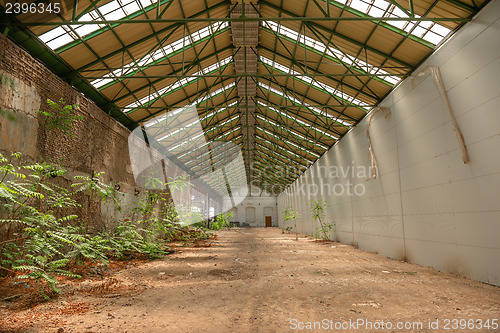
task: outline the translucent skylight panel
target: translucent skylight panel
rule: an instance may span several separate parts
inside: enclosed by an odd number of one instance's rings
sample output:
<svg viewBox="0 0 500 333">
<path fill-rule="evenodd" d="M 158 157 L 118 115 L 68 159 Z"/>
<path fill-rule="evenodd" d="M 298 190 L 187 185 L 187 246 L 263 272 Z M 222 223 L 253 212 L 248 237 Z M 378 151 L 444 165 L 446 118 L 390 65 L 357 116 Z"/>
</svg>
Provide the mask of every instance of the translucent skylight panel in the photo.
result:
<svg viewBox="0 0 500 333">
<path fill-rule="evenodd" d="M 385 10 L 390 6 L 390 2 L 389 4 L 386 0 L 376 0 L 372 1 L 372 6 Z"/>
<path fill-rule="evenodd" d="M 140 10 L 140 8 L 136 1 L 132 1 L 123 7 L 124 11 L 126 11 L 126 14 L 129 15 L 136 12 Z"/>
<path fill-rule="evenodd" d="M 215 168 L 222 163 L 226 163 L 228 159 L 240 153 L 240 146 L 234 145 L 233 147 L 216 155 L 212 155 L 211 159 L 205 158 L 202 161 L 198 160 L 211 152 L 205 153 L 197 157 L 186 162 L 185 165 L 188 165 L 196 162 L 198 164 L 193 168 L 201 168 L 196 171 L 199 172 L 203 172 L 208 169 Z M 207 164 L 207 162 L 211 164 L 207 167 L 201 167 Z M 223 157 L 220 160 L 219 157 Z"/>
<path fill-rule="evenodd" d="M 416 36 L 421 37 L 425 34 L 427 30 L 425 28 L 418 26 L 413 30 L 412 34 Z"/>
<path fill-rule="evenodd" d="M 40 40 L 45 43 L 47 43 L 52 40 L 66 33 L 66 31 L 61 27 L 57 27 L 57 28 L 50 30 L 47 32 L 39 36 Z"/>
<path fill-rule="evenodd" d="M 308 76 L 303 75 L 298 72 L 294 71 L 290 68 L 273 61 L 262 56 L 260 56 L 261 61 L 285 73 L 291 74 L 294 76 L 299 78 L 316 87 L 326 91 L 331 94 L 336 96 L 349 102 L 366 108 L 367 104 L 349 95 L 339 91 L 334 88 L 316 80 Z M 326 113 L 316 108 L 310 107 L 318 113 L 322 114 L 328 117 L 333 117 Z M 340 120 L 335 120 L 345 125 L 349 126 L 351 125 Z"/>
<path fill-rule="evenodd" d="M 389 23 L 389 24 L 400 29 L 404 29 L 405 25 L 406 25 L 406 21 L 390 21 L 386 22 Z"/>
<path fill-rule="evenodd" d="M 55 49 L 70 42 L 74 40 L 74 38 L 69 34 L 67 32 L 63 27 L 57 27 L 40 36 L 40 39 L 48 46 L 52 49 Z"/>
<path fill-rule="evenodd" d="M 280 148 L 288 153 L 297 157 L 302 160 L 304 160 L 308 162 L 310 164 L 314 163 L 313 162 L 306 158 L 291 151 L 280 146 Z M 277 145 L 277 144 L 270 141 L 260 136 L 258 136 L 260 139 L 274 146 Z M 283 139 L 278 137 L 278 139 L 282 140 Z M 263 130 L 264 132 L 268 132 L 262 129 L 260 130 Z M 299 149 L 303 150 L 303 149 L 299 147 Z M 275 136 L 271 134 L 272 136 L 277 137 Z"/>
<path fill-rule="evenodd" d="M 390 15 L 390 17 L 398 17 L 402 18 L 403 17 L 408 17 L 408 15 L 398 7 L 395 6 L 392 11 Z"/>
<path fill-rule="evenodd" d="M 351 7 L 364 13 L 368 12 L 369 4 L 361 0 L 352 0 L 350 6 Z"/>
<path fill-rule="evenodd" d="M 211 112 L 207 114 L 199 120 L 203 121 L 209 118 L 225 111 L 229 108 L 233 106 L 239 102 L 237 101 L 230 103 L 227 107 L 221 108 L 217 110 Z"/>
<path fill-rule="evenodd" d="M 122 76 L 147 66 L 155 61 L 157 61 L 184 47 L 191 44 L 189 41 L 189 36 L 187 36 L 171 43 L 164 47 L 159 49 L 152 53 L 145 56 L 141 59 L 127 64 L 122 67 L 104 75 L 103 78 Z M 197 31 L 204 37 L 210 35 L 210 31 L 215 31 L 218 29 L 224 28 L 228 26 L 228 22 L 224 22 L 220 23 L 216 23 Z M 91 84 L 96 88 L 100 88 L 106 84 L 116 80 L 117 79 L 108 80 L 102 79 L 92 80 Z"/>
<path fill-rule="evenodd" d="M 100 28 L 99 25 L 81 25 L 74 28 L 74 29 L 77 34 L 82 37 L 83 37 L 99 29 Z M 73 38 L 71 41 L 74 40 Z"/>
<path fill-rule="evenodd" d="M 423 37 L 423 39 L 431 43 L 436 44 L 440 43 L 443 39 L 443 37 L 438 35 L 434 33 L 429 31 Z"/>
<path fill-rule="evenodd" d="M 419 23 L 403 20 L 399 21 L 391 20 L 384 22 L 404 31 L 434 44 L 439 44 L 451 31 L 451 30 L 441 25 L 433 23 L 429 21 L 423 21 Z M 344 0 L 337 0 L 335 1 L 346 5 L 351 8 L 369 15 L 373 17 L 382 17 L 407 18 L 411 20 L 407 13 L 389 1 L 383 0 L 352 0 L 348 1 Z M 416 25 L 427 30 L 432 26 L 436 29 L 431 29 L 432 33 L 426 33 L 419 29 L 412 30 Z M 417 18 L 421 16 L 415 15 Z"/>
<path fill-rule="evenodd" d="M 447 36 L 451 31 L 451 30 L 445 27 L 438 24 L 434 24 L 431 29 L 431 31 L 439 35 L 443 36 Z"/>
<path fill-rule="evenodd" d="M 219 62 L 209 66 L 195 73 L 190 76 L 183 78 L 170 85 L 159 90 L 139 100 L 128 105 L 124 108 L 124 112 L 129 112 L 138 107 L 144 106 L 150 102 L 155 100 L 159 98 L 163 95 L 183 86 L 187 85 L 190 82 L 197 79 L 199 76 L 203 75 L 208 74 L 217 70 L 226 65 L 232 61 L 232 57 L 227 57 Z M 193 103 L 196 105 L 200 103 L 204 100 L 203 98 L 207 99 L 211 97 L 206 96 Z M 222 90 L 226 89 L 229 85 L 218 90 Z"/>
<path fill-rule="evenodd" d="M 215 141 L 222 139 L 233 132 L 240 129 L 241 128 L 240 126 L 236 126 L 235 128 L 228 133 L 224 133 L 219 135 L 211 140 L 210 142 L 206 142 L 202 145 L 192 150 L 177 156 L 179 159 L 196 151 L 206 146 Z M 238 136 L 236 136 L 236 137 L 226 142 L 230 142 L 234 141 L 240 137 Z M 199 155 L 202 156 L 204 155 Z"/>
<path fill-rule="evenodd" d="M 112 1 L 99 7 L 97 8 L 102 12 L 100 13 L 106 14 L 111 12 L 115 10 L 120 8 L 120 3 L 119 5 L 118 1 Z"/>
<path fill-rule="evenodd" d="M 115 79 L 108 78 L 104 78 L 106 79 L 99 79 L 92 81 L 92 85 L 96 88 L 98 88 L 113 81 Z"/>
<path fill-rule="evenodd" d="M 106 20 L 111 21 L 115 20 L 119 20 L 124 17 L 126 16 L 126 14 L 123 10 L 119 9 L 120 10 L 115 10 L 103 15 L 105 19 Z"/>
<path fill-rule="evenodd" d="M 205 96 L 200 98 L 193 103 L 195 105 L 197 105 L 223 92 L 235 86 L 236 84 L 237 83 L 233 82 L 229 84 L 209 94 Z"/>
<path fill-rule="evenodd" d="M 218 140 L 218 139 L 226 137 L 240 129 L 240 126 L 238 126 L 226 133 L 224 133 L 213 139 L 211 142 Z M 218 157 L 231 151 L 234 150 L 239 147 L 235 145 L 226 151 L 222 151 L 222 152 L 216 155 L 211 156 L 212 160 L 215 160 L 217 156 Z M 196 161 L 200 158 L 212 152 L 208 151 L 198 156 L 194 159 L 190 160 L 189 161 L 185 163 L 187 165 Z M 179 156 L 179 158 L 191 153 L 193 152 L 189 152 Z M 205 160 L 205 162 L 200 163 L 203 164 L 211 160 Z M 234 140 L 233 138 L 231 141 Z"/>
<path fill-rule="evenodd" d="M 301 34 L 272 21 L 264 21 L 264 24 L 270 29 L 278 33 L 288 37 L 296 41 L 303 45 L 313 48 L 318 51 L 323 53 L 324 52 L 329 55 L 338 59 L 347 65 L 351 65 L 355 64 L 361 67 L 366 67 L 367 65 L 366 63 L 351 56 L 345 55 L 339 50 L 331 47 L 327 48 L 327 46 L 321 42 Z M 375 70 L 372 74 L 376 72 L 380 74 L 389 74 L 389 73 L 371 65 L 369 66 Z M 399 77 L 394 76 L 391 81 L 385 80 L 390 83 L 397 82 L 401 81 Z"/>
<path fill-rule="evenodd" d="M 268 105 L 260 101 L 257 101 L 258 104 L 263 106 L 273 111 L 278 114 L 279 114 L 296 122 L 306 127 L 308 127 L 317 132 L 324 135 L 336 140 L 339 138 L 330 134 L 311 125 L 299 119 L 295 118 L 293 118 L 288 114 L 278 109 Z"/>
<path fill-rule="evenodd" d="M 311 151 L 307 150 L 302 147 L 301 147 L 285 138 L 278 136 L 271 132 L 259 126 L 256 127 L 258 128 L 267 134 L 277 139 L 295 147 L 302 151 L 303 151 L 314 156 L 318 157 L 321 156 Z"/>
<path fill-rule="evenodd" d="M 309 104 L 305 103 L 298 99 L 292 96 L 285 94 L 280 91 L 258 81 L 258 85 L 263 87 L 267 90 L 286 98 L 287 99 L 300 105 L 304 105 L 306 107 L 314 113 L 330 118 L 336 122 L 347 126 L 351 126 L 350 124 L 339 119 L 331 115 L 326 112 L 319 109 L 315 107 L 310 106 Z"/>
<path fill-rule="evenodd" d="M 404 28 L 403 30 L 406 32 L 410 32 L 413 28 L 415 25 L 414 23 L 410 22 L 408 22 Z M 413 32 L 410 34 L 415 35 L 415 33 Z"/>
<path fill-rule="evenodd" d="M 199 124 L 199 122 L 200 121 L 196 120 L 192 122 L 191 123 L 184 126 L 164 136 L 159 138 L 158 141 L 161 141 L 178 133 L 182 131 L 187 130 L 193 126 Z"/>
<path fill-rule="evenodd" d="M 400 81 L 400 79 L 396 77 L 392 76 L 386 76 L 381 78 L 384 79 L 384 80 L 389 82 L 395 85 L 396 84 Z"/>
<path fill-rule="evenodd" d="M 256 141 L 255 145 L 269 152 L 270 152 L 271 157 L 273 155 L 277 155 L 288 161 L 288 162 L 298 166 L 300 168 L 307 169 L 307 167 L 293 160 L 291 160 L 287 157 L 278 151 L 274 150 L 272 150 L 261 144 L 257 142 Z M 307 161 L 310 163 L 312 162 Z"/>
<path fill-rule="evenodd" d="M 82 21 L 93 21 L 103 19 L 112 21 L 122 19 L 128 15 L 142 11 L 139 5 L 139 2 L 144 8 L 154 3 L 150 0 L 133 0 L 128 2 L 116 0 L 114 0 L 97 8 L 82 16 L 79 20 Z M 40 39 L 49 47 L 54 50 L 70 43 L 75 40 L 78 40 L 78 36 L 71 33 L 71 26 L 61 26 L 53 29 L 39 36 Z M 73 28 L 80 37 L 84 37 L 106 25 L 91 24 L 87 25 L 73 26 Z M 54 33 L 59 35 L 63 34 L 64 35 L 56 39 L 53 38 Z M 123 7 L 121 3 L 125 3 Z"/>
<path fill-rule="evenodd" d="M 235 115 L 223 122 L 217 125 L 219 126 L 216 127 L 220 127 L 219 128 L 239 118 L 241 116 L 238 114 L 236 115 Z M 213 131 L 214 129 L 215 131 L 215 128 L 210 131 L 209 132 Z"/>
<path fill-rule="evenodd" d="M 275 122 L 272 120 L 266 118 L 259 115 L 257 115 L 257 118 L 261 119 L 261 120 L 278 128 L 282 130 L 292 134 L 292 135 L 301 139 L 302 140 L 307 141 L 312 144 L 320 147 L 324 149 L 329 149 L 323 145 L 308 138 L 290 129 L 288 129 Z"/>
<path fill-rule="evenodd" d="M 429 21 L 420 21 L 418 25 L 423 28 L 427 28 L 426 29 L 430 28 L 433 24 L 433 22 Z"/>
<path fill-rule="evenodd" d="M 182 142 L 175 146 L 170 149 L 172 151 L 173 151 L 181 147 L 190 142 L 192 142 L 199 138 L 206 133 L 203 132 L 199 134 L 183 142 Z M 218 125 L 218 127 L 221 127 L 239 118 L 240 117 L 239 113 L 238 115 L 235 115 L 229 119 Z M 215 128 L 210 131 L 206 132 L 209 133 L 215 130 Z M 184 155 L 180 155 L 179 157 L 184 156 L 187 154 L 182 154 Z M 204 145 L 208 144 L 209 143 L 205 143 Z"/>
<path fill-rule="evenodd" d="M 373 17 L 383 17 L 384 13 L 385 15 L 385 10 L 383 9 L 381 9 L 375 6 L 372 6 L 369 11 L 368 14 Z"/>
<path fill-rule="evenodd" d="M 170 151 L 173 151 L 191 142 L 193 142 L 197 140 L 199 138 L 205 134 L 203 132 L 187 140 L 176 145 L 171 148 L 170 147 Z"/>
<path fill-rule="evenodd" d="M 140 4 L 144 7 L 146 7 L 154 3 L 153 2 L 152 0 L 138 0 Z"/>
</svg>

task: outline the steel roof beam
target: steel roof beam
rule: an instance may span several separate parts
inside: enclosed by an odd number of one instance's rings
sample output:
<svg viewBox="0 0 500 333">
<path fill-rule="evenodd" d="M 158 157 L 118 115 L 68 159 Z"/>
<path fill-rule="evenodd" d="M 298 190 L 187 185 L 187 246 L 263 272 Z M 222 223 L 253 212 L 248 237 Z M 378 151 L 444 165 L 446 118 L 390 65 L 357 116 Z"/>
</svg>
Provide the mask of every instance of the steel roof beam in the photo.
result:
<svg viewBox="0 0 500 333">
<path fill-rule="evenodd" d="M 191 16 L 191 18 L 187 19 L 187 22 L 173 21 L 174 24 L 159 30 L 134 42 L 131 43 L 126 46 L 111 52 L 108 54 L 103 56 L 98 59 L 79 68 L 74 71 L 75 73 L 93 66 L 98 63 L 111 57 L 121 53 L 128 49 L 136 46 L 157 36 L 161 34 L 169 31 L 175 29 L 169 33 L 171 34 L 177 29 L 181 27 L 190 20 L 194 19 L 199 16 L 206 14 L 209 12 L 222 6 L 230 4 L 230 1 L 223 1 L 217 4 L 199 12 Z M 151 23 L 151 20 L 146 20 L 145 24 L 146 23 Z M 98 24 L 95 20 L 92 24 Z M 81 24 L 81 22 L 76 22 L 76 24 Z"/>
<path fill-rule="evenodd" d="M 154 23 L 179 23 L 210 22 L 233 22 L 272 21 L 310 22 L 327 21 L 325 22 L 346 21 L 411 21 L 420 22 L 424 21 L 441 22 L 470 22 L 471 18 L 428 17 L 410 18 L 388 17 L 297 17 L 264 17 L 254 18 L 250 17 L 230 18 L 188 18 L 162 19 L 154 20 Z M 100 24 L 104 25 L 125 24 L 138 24 L 151 23 L 151 20 L 141 19 L 134 19 L 132 20 L 105 20 L 83 21 L 74 22 L 70 21 L 58 22 L 47 21 L 31 22 L 13 22 L 13 25 L 30 27 L 33 26 L 54 26 L 54 27 L 66 25 L 93 25 Z M 270 5 L 267 1 L 259 1 L 258 5 Z"/>
<path fill-rule="evenodd" d="M 280 135 L 273 133 L 270 131 L 259 126 L 256 126 L 255 129 L 260 132 L 259 136 L 271 142 L 277 142 L 274 140 L 281 140 L 282 141 L 276 144 L 285 149 L 297 155 L 307 159 L 311 158 L 312 159 L 318 158 L 321 154 L 315 152 L 311 154 L 310 150 L 305 147 L 301 144 L 300 145 L 290 141 L 288 137 L 284 136 L 280 139 Z M 294 144 L 297 146 L 295 148 Z"/>
<path fill-rule="evenodd" d="M 152 86 L 159 83 L 163 80 L 164 76 L 160 76 L 160 78 L 151 82 L 150 84 L 144 85 L 137 89 L 133 90 L 129 93 L 121 96 L 113 100 L 113 104 L 114 103 L 118 102 L 132 95 L 141 91 L 145 88 Z M 232 50 L 233 48 L 231 45 L 215 52 L 202 58 L 197 61 L 192 63 L 193 67 L 199 65 L 203 62 L 213 57 L 216 57 L 218 53 L 223 52 L 227 50 Z M 182 68 L 174 71 L 175 74 L 184 72 Z M 179 74 L 178 78 L 186 77 L 189 74 L 183 73 L 185 75 Z M 199 79 L 206 77 L 203 75 L 199 75 Z M 214 73 L 215 77 L 220 77 L 220 76 Z M 225 66 L 229 66 L 232 64 L 228 64 Z M 194 80 L 190 83 L 195 82 Z"/>
<path fill-rule="evenodd" d="M 308 128 L 304 128 L 304 125 L 298 123 L 296 119 L 295 119 L 290 116 L 284 117 L 298 125 L 294 125 L 296 126 L 285 124 L 284 123 L 271 118 L 274 121 L 278 122 L 281 126 L 292 129 L 295 127 L 297 128 L 301 128 L 306 130 L 306 134 L 304 135 L 313 139 L 319 143 L 323 144 L 326 146 L 331 146 L 325 143 L 318 139 L 319 137 L 324 138 L 325 134 L 321 132 L 328 132 L 328 129 L 316 127 L 312 122 L 306 119 L 301 117 L 301 121 L 307 124 Z M 258 114 L 262 116 L 267 118 L 269 116 L 260 110 L 260 108 L 264 108 L 277 115 L 282 122 L 284 116 L 275 112 L 275 111 L 269 108 L 269 106 L 264 106 L 260 105 Z M 332 141 L 330 140 L 336 141 L 336 139 L 330 138 L 327 140 Z M 295 115 L 297 119 L 301 115 L 296 115 Z M 310 132 L 315 132 L 312 136 Z"/>
<path fill-rule="evenodd" d="M 314 142 L 308 142 L 295 133 L 291 129 L 287 129 L 286 126 L 280 125 L 277 127 L 273 124 L 274 120 L 270 121 L 266 119 L 266 117 L 261 115 L 263 119 L 259 119 L 255 121 L 263 121 L 271 126 L 266 126 L 258 125 L 261 127 L 278 136 L 282 136 L 291 142 L 301 147 L 305 150 L 314 152 L 315 154 L 322 155 L 327 148 L 323 148 L 313 141 Z M 307 146 L 303 146 L 304 142 L 307 142 L 307 145 L 311 145 L 313 147 Z M 278 133 L 275 131 L 277 130 L 281 131 Z M 283 133 L 284 132 L 287 134 L 283 135 Z"/>
<path fill-rule="evenodd" d="M 406 18 L 384 17 L 386 18 L 358 17 L 349 17 L 326 18 L 317 20 L 303 20 L 306 22 L 310 22 L 310 25 L 327 32 L 332 32 L 327 28 L 317 23 L 317 21 L 328 21 L 329 18 L 331 22 L 332 21 L 342 21 L 343 18 L 347 21 L 393 21 L 408 21 L 408 19 Z M 413 69 L 413 66 L 401 60 L 372 47 L 366 46 L 366 49 L 379 55 L 392 60 L 406 67 Z M 259 0 L 258 4 L 264 5 L 279 11 L 289 16 L 293 19 L 301 21 L 299 17 L 294 13 L 279 7 L 266 1 Z M 335 36 L 345 40 L 355 45 L 360 47 L 364 47 L 364 44 L 358 41 L 337 32 L 335 32 Z M 424 17 L 419 18 L 412 18 L 412 21 L 433 21 L 433 18 Z M 455 19 L 447 18 L 447 20 L 451 21 Z M 273 18 L 272 21 L 276 21 Z"/>
<path fill-rule="evenodd" d="M 329 105 L 321 103 L 311 98 L 296 92 L 287 87 L 283 87 L 283 91 L 284 90 L 288 93 L 290 93 L 307 100 L 311 101 L 320 107 L 324 108 L 324 109 L 332 111 L 340 116 L 342 113 L 334 109 Z M 322 115 L 318 115 L 314 114 L 318 117 L 325 118 L 333 122 L 339 124 L 336 126 L 343 127 L 347 126 L 339 123 L 334 120 Z M 358 120 L 351 117 L 347 115 L 343 115 L 350 121 L 357 122 Z M 280 84 L 266 78 L 265 77 L 266 82 L 272 83 L 276 85 Z M 359 107 L 359 105 L 351 104 L 346 106 Z M 287 100 L 294 104 L 298 104 L 298 102 L 292 101 L 288 99 Z M 274 94 L 277 96 L 283 99 L 287 99 L 283 96 L 278 95 Z M 303 106 L 304 110 L 309 108 L 307 106 Z M 343 104 L 338 107 L 344 106 Z M 365 109 L 364 112 L 368 112 Z M 332 116 L 334 115 L 328 113 Z M 267 85 L 270 86 L 270 84 Z"/>
<path fill-rule="evenodd" d="M 152 116 L 145 117 L 138 120 L 137 121 L 138 123 L 143 122 L 159 114 L 163 111 L 168 111 L 172 109 L 175 109 L 180 108 L 176 105 L 180 105 L 181 108 L 182 107 L 190 103 L 190 100 L 201 94 L 194 94 L 196 95 L 191 95 L 179 101 L 175 101 L 175 105 L 168 106 L 164 108 L 157 107 L 158 111 L 155 112 L 150 115 Z M 231 79 L 226 79 L 219 82 L 217 83 L 221 84 L 228 83 L 233 82 Z M 210 92 L 210 87 L 208 87 L 201 91 L 200 90 L 201 93 Z M 233 91 L 234 87 L 230 89 Z M 210 98 L 213 98 L 217 96 L 214 96 Z"/>
</svg>

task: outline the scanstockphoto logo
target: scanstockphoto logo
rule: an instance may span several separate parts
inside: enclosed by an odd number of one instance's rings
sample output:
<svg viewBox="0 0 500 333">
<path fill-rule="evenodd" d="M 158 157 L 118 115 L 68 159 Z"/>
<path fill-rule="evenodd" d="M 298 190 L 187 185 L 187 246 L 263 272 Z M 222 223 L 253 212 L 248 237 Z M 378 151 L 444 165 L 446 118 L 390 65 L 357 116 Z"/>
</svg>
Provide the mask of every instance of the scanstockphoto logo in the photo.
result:
<svg viewBox="0 0 500 333">
<path fill-rule="evenodd" d="M 335 165 L 331 166 L 318 166 L 312 167 L 304 173 L 292 165 L 284 167 L 280 166 L 259 165 L 261 164 L 255 161 L 251 166 L 252 171 L 259 177 L 263 176 L 264 179 L 287 178 L 296 178 L 300 176 L 301 181 L 291 186 L 287 187 L 282 192 L 282 187 L 277 184 L 268 183 L 264 184 L 264 188 L 270 193 L 277 194 L 281 192 L 287 195 L 301 195 L 309 199 L 313 196 L 319 195 L 324 196 L 363 196 L 366 192 L 366 188 L 365 184 L 367 180 L 378 177 L 378 168 L 374 166 L 357 165 L 353 160 L 350 165 L 339 166 Z"/>
<path fill-rule="evenodd" d="M 219 141 L 206 142 L 204 133 L 196 108 L 192 106 L 187 106 L 151 119 L 142 126 L 135 129 L 128 138 L 130 156 L 133 174 L 137 185 L 142 188 L 152 190 L 170 190 L 175 208 L 184 223 L 189 224 L 195 223 L 227 211 L 242 202 L 248 193 L 247 179 L 241 149 L 231 142 Z"/>
</svg>

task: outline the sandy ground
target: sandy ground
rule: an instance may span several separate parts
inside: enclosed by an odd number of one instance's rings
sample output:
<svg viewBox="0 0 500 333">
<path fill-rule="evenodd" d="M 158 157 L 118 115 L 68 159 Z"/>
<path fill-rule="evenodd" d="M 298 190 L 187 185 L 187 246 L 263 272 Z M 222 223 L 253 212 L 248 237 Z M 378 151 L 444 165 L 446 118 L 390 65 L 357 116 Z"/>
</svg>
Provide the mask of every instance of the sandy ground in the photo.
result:
<svg viewBox="0 0 500 333">
<path fill-rule="evenodd" d="M 202 247 L 187 248 L 164 259 L 128 268 L 99 282 L 81 282 L 76 293 L 75 286 L 66 286 L 64 295 L 52 301 L 27 310 L 14 312 L 4 309 L 0 312 L 1 320 L 11 323 L 32 318 L 24 327 L 26 332 L 290 332 L 485 332 L 500 332 L 500 288 L 415 265 L 392 260 L 337 243 L 323 243 L 301 236 L 297 242 L 293 234 L 282 234 L 278 228 L 260 228 L 256 229 L 236 229 L 218 232 L 218 239 L 209 241 Z"/>
</svg>

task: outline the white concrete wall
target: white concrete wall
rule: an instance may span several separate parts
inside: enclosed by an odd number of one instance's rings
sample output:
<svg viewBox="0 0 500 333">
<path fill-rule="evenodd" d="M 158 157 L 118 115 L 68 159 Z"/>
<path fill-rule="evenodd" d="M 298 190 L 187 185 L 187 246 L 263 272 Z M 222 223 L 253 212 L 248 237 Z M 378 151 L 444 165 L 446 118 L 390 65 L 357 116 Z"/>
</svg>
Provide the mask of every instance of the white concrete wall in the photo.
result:
<svg viewBox="0 0 500 333">
<path fill-rule="evenodd" d="M 244 223 L 248 223 L 251 227 L 265 227 L 265 218 L 264 211 L 266 207 L 272 208 L 272 222 L 273 226 L 278 226 L 277 206 L 276 197 L 252 197 L 248 196 L 245 200 L 235 207 L 237 210 L 234 215 L 229 221 L 233 221 L 240 222 L 240 226 Z M 247 220 L 247 208 L 255 208 L 255 217 L 254 221 Z"/>
<path fill-rule="evenodd" d="M 370 129 L 374 149 L 379 165 L 379 177 L 374 180 L 368 175 L 353 174 L 346 168 L 354 166 L 367 169 L 371 164 L 366 133 L 367 117 L 292 185 L 290 194 L 282 193 L 278 198 L 278 211 L 289 205 L 303 214 L 297 225 L 300 233 L 312 233 L 316 227 L 308 216 L 306 203 L 311 199 L 324 198 L 329 204 L 327 220 L 335 222 L 335 238 L 344 243 L 357 244 L 360 248 L 393 258 L 402 259 L 500 286 L 500 18 L 500 1 L 493 1 L 423 64 L 416 72 L 427 66 L 438 66 L 467 146 L 471 161 L 467 166 L 462 162 L 460 149 L 450 122 L 450 117 L 431 77 L 420 79 L 407 79 L 380 104 L 390 108 L 390 112 L 378 112 L 374 115 Z M 316 175 L 321 168 L 336 169 L 349 171 L 346 175 Z M 340 194 L 341 186 L 345 189 L 349 183 L 357 185 L 359 195 Z M 312 195 L 323 185 L 323 194 Z M 280 226 L 286 225 L 280 212 L 279 217 Z M 338 184 L 334 190 L 325 187 Z"/>
</svg>

